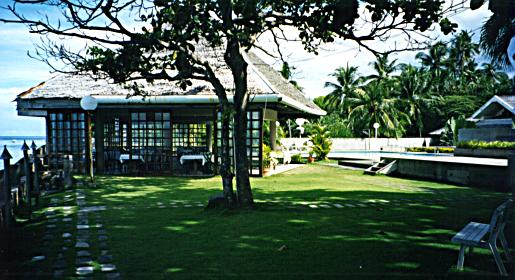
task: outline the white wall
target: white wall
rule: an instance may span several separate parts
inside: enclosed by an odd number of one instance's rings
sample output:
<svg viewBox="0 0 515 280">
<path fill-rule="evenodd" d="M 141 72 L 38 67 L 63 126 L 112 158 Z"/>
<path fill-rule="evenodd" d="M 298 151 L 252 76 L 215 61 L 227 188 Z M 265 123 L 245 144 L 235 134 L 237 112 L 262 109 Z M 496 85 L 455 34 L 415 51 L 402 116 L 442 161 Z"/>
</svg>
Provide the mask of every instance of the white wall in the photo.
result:
<svg viewBox="0 0 515 280">
<path fill-rule="evenodd" d="M 333 145 L 332 146 L 332 151 L 355 150 L 372 150 L 377 151 L 381 150 L 390 151 L 404 151 L 406 147 L 417 147 L 428 146 L 431 138 L 398 138 L 400 139 L 392 138 L 332 138 Z M 310 144 L 309 138 L 283 138 L 281 141 L 282 145 L 286 147 L 291 147 L 293 144 L 297 147 L 302 147 L 305 143 Z"/>
</svg>

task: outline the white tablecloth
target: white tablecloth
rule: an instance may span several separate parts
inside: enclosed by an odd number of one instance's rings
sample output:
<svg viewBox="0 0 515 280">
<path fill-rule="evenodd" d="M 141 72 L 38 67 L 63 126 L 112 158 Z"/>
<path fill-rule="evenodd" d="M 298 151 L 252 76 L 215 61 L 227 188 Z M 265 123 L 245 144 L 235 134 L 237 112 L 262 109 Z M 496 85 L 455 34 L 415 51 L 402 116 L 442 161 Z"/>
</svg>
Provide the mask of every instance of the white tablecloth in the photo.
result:
<svg viewBox="0 0 515 280">
<path fill-rule="evenodd" d="M 200 160 L 202 161 L 202 165 L 205 165 L 206 161 L 206 159 L 204 155 L 184 155 L 180 157 L 180 163 L 183 164 L 184 164 L 185 161 L 192 160 Z"/>
<path fill-rule="evenodd" d="M 130 155 L 128 154 L 121 154 L 119 158 L 120 163 L 122 164 L 126 161 L 129 161 L 130 159 Z M 132 160 L 144 162 L 144 158 L 142 156 L 138 155 L 132 155 Z"/>
</svg>

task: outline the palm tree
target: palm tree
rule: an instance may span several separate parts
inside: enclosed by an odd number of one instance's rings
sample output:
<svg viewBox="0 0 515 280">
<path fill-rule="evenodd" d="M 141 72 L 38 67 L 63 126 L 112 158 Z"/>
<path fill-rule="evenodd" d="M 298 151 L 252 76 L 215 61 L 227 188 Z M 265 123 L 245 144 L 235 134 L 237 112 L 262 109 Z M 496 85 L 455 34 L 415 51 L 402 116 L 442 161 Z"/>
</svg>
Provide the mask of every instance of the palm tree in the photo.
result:
<svg viewBox="0 0 515 280">
<path fill-rule="evenodd" d="M 369 64 L 374 67 L 372 68 L 375 70 L 376 74 L 369 75 L 366 80 L 371 80 L 384 81 L 389 79 L 391 74 L 397 70 L 397 68 L 396 64 L 397 60 L 395 58 L 394 60 L 390 62 L 388 56 L 389 55 L 380 55 L 382 56 L 377 56 L 375 61 Z"/>
<path fill-rule="evenodd" d="M 363 82 L 363 78 L 359 76 L 358 67 L 348 65 L 345 67 L 338 67 L 335 71 L 331 76 L 336 77 L 337 83 L 330 82 L 326 82 L 325 86 L 333 89 L 334 90 L 324 98 L 325 108 L 331 111 L 340 110 L 340 114 L 343 113 L 344 108 L 345 98 L 350 98 L 355 96 L 356 89 L 360 88 Z"/>
<path fill-rule="evenodd" d="M 428 97 L 431 85 L 430 77 L 426 73 L 426 72 L 411 65 L 401 64 L 402 71 L 400 75 L 397 79 L 397 87 L 399 91 L 400 104 L 411 119 L 411 122 L 416 124 L 419 132 L 419 136 L 422 137 L 422 131 L 424 127 L 423 118 L 423 108 L 427 108 L 434 101 L 436 97 Z"/>
<path fill-rule="evenodd" d="M 469 66 L 469 63 L 474 60 L 474 56 L 479 53 L 479 44 L 472 42 L 472 38 L 470 34 L 466 31 L 461 31 L 461 33 L 456 36 L 451 40 L 452 44 L 449 55 L 450 63 L 453 67 L 455 77 L 459 77 L 463 72 L 466 66 Z"/>
<path fill-rule="evenodd" d="M 448 49 L 446 44 L 442 42 L 438 42 L 431 46 L 428 53 L 420 52 L 416 54 L 415 58 L 419 60 L 425 69 L 429 70 L 437 76 L 440 76 L 441 73 L 446 66 L 447 54 Z"/>
<path fill-rule="evenodd" d="M 380 124 L 379 133 L 387 137 L 401 137 L 405 132 L 405 125 L 409 123 L 409 118 L 407 114 L 399 110 L 397 104 L 399 99 L 390 96 L 390 91 L 384 84 L 377 81 L 372 81 L 366 85 L 363 89 L 356 90 L 356 96 L 348 99 L 350 112 L 348 116 L 348 122 L 350 127 L 356 135 L 360 135 L 363 130 L 368 130 L 376 123 Z"/>
<path fill-rule="evenodd" d="M 486 54 L 491 58 L 493 62 L 503 67 L 509 66 L 510 62 L 507 51 L 513 37 L 515 37 L 515 1 L 499 0 L 488 0 L 489 4 L 488 7 L 492 14 L 482 27 L 480 39 L 480 46 Z M 471 1 L 471 8 L 476 9 L 482 6 L 487 1 L 483 0 Z"/>
</svg>

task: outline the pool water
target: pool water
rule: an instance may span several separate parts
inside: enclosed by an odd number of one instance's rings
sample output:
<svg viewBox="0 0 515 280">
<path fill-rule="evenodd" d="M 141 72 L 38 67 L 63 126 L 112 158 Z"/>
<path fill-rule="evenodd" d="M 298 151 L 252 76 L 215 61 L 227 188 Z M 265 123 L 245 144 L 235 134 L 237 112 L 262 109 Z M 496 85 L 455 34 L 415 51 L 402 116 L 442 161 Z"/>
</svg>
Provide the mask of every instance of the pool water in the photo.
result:
<svg viewBox="0 0 515 280">
<path fill-rule="evenodd" d="M 453 156 L 453 154 L 445 153 L 424 153 L 402 152 L 398 152 L 376 151 L 333 151 L 328 154 L 328 158 L 339 159 L 343 158 L 362 159 L 374 159 L 378 160 L 381 157 L 396 155 L 415 156 L 425 157 L 442 156 Z"/>
</svg>

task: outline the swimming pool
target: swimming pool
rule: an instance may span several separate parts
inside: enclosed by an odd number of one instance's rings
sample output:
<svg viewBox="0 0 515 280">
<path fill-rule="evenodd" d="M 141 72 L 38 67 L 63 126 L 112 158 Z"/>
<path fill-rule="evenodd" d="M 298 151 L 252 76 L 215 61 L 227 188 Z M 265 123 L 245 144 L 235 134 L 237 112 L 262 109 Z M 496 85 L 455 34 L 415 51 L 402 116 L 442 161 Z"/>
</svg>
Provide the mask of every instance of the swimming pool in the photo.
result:
<svg viewBox="0 0 515 280">
<path fill-rule="evenodd" d="M 370 159 L 378 161 L 381 157 L 394 156 L 400 156 L 402 155 L 407 156 L 428 157 L 441 156 L 452 157 L 454 154 L 442 153 L 425 153 L 403 152 L 399 152 L 377 151 L 333 151 L 328 154 L 328 158 L 337 159 L 345 159 L 343 158 L 352 159 Z"/>
</svg>

